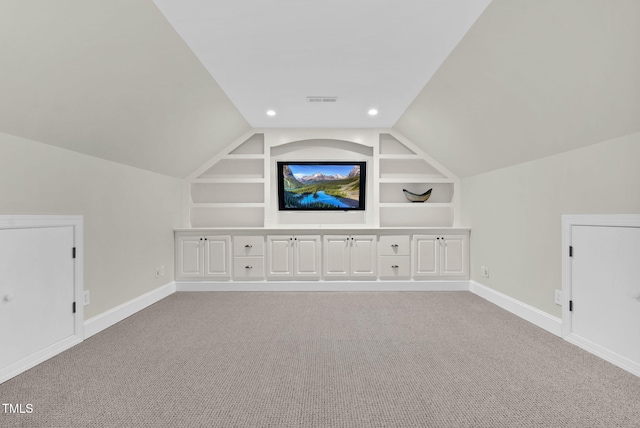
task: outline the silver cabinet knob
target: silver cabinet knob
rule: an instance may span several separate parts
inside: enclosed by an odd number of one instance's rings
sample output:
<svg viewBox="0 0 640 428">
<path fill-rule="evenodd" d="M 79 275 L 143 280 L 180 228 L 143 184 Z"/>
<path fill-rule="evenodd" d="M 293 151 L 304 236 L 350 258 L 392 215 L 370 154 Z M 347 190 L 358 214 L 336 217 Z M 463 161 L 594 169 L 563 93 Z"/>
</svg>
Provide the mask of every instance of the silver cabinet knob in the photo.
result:
<svg viewBox="0 0 640 428">
<path fill-rule="evenodd" d="M 246 243 L 245 248 L 252 248 L 252 245 L 247 244 Z"/>
<path fill-rule="evenodd" d="M 245 266 L 245 269 L 251 269 L 254 267 L 250 266 Z"/>
<path fill-rule="evenodd" d="M 391 267 L 395 269 L 399 268 L 399 266 L 397 265 L 392 265 Z"/>
</svg>

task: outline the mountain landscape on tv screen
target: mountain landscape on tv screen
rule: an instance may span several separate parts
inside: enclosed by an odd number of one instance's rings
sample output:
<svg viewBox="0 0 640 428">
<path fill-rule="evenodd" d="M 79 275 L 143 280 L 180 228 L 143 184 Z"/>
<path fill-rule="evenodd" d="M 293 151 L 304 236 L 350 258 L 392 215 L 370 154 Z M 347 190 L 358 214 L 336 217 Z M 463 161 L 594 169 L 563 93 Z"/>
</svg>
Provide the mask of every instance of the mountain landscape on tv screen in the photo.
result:
<svg viewBox="0 0 640 428">
<path fill-rule="evenodd" d="M 360 207 L 360 165 L 293 165 L 283 165 L 284 197 L 284 204 L 286 209 L 351 209 Z"/>
</svg>

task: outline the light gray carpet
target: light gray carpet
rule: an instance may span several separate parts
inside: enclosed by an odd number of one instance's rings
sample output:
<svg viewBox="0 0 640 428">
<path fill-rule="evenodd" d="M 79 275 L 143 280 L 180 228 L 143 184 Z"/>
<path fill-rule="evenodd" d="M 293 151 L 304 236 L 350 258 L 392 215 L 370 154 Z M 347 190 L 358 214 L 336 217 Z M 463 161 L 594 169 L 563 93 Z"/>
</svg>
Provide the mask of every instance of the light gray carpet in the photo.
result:
<svg viewBox="0 0 640 428">
<path fill-rule="evenodd" d="M 1 403 L 33 403 L 34 412 L 20 415 L 0 413 L 0 427 L 494 427 L 640 427 L 640 379 L 589 354 L 467 292 L 395 292 L 199 293 L 177 293 L 0 386 Z"/>
</svg>

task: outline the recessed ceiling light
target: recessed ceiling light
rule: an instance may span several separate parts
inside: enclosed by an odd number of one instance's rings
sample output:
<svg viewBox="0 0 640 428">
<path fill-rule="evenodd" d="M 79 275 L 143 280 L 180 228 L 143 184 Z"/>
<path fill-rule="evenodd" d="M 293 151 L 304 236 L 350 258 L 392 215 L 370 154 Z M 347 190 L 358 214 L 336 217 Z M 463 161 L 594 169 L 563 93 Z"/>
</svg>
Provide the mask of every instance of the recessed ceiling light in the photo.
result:
<svg viewBox="0 0 640 428">
<path fill-rule="evenodd" d="M 378 114 L 378 110 L 376 109 L 370 109 L 368 112 L 369 115 L 372 116 L 376 116 Z"/>
<path fill-rule="evenodd" d="M 273 110 L 269 110 L 265 113 L 269 116 L 275 116 L 276 114 L 277 113 Z"/>
</svg>

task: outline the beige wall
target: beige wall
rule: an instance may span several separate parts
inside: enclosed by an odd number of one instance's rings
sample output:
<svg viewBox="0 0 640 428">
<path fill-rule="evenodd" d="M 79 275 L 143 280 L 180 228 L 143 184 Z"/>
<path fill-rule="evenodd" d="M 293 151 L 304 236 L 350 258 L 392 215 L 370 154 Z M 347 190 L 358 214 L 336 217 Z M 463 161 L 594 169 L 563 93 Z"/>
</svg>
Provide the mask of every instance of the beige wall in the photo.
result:
<svg viewBox="0 0 640 428">
<path fill-rule="evenodd" d="M 627 136 L 549 157 L 462 179 L 462 223 L 471 227 L 471 279 L 557 317 L 561 317 L 561 307 L 554 304 L 554 289 L 561 289 L 561 214 L 640 214 L 640 132 Z M 488 266 L 490 278 L 480 277 L 480 266 Z"/>
<path fill-rule="evenodd" d="M 169 282 L 174 279 L 173 244 L 173 228 L 181 226 L 181 180 L 43 144 L 6 134 L 0 132 L 0 214 L 7 215 L 32 214 L 61 215 L 84 215 L 85 289 L 91 291 L 91 304 L 85 307 L 85 319 L 90 318 Z M 154 268 L 164 264 L 167 273 L 156 280 Z"/>
<path fill-rule="evenodd" d="M 393 127 L 461 178 L 467 177 L 576 149 L 640 131 L 640 50 L 637 43 L 640 38 L 640 0 L 493 0 L 484 12 Z"/>
</svg>

